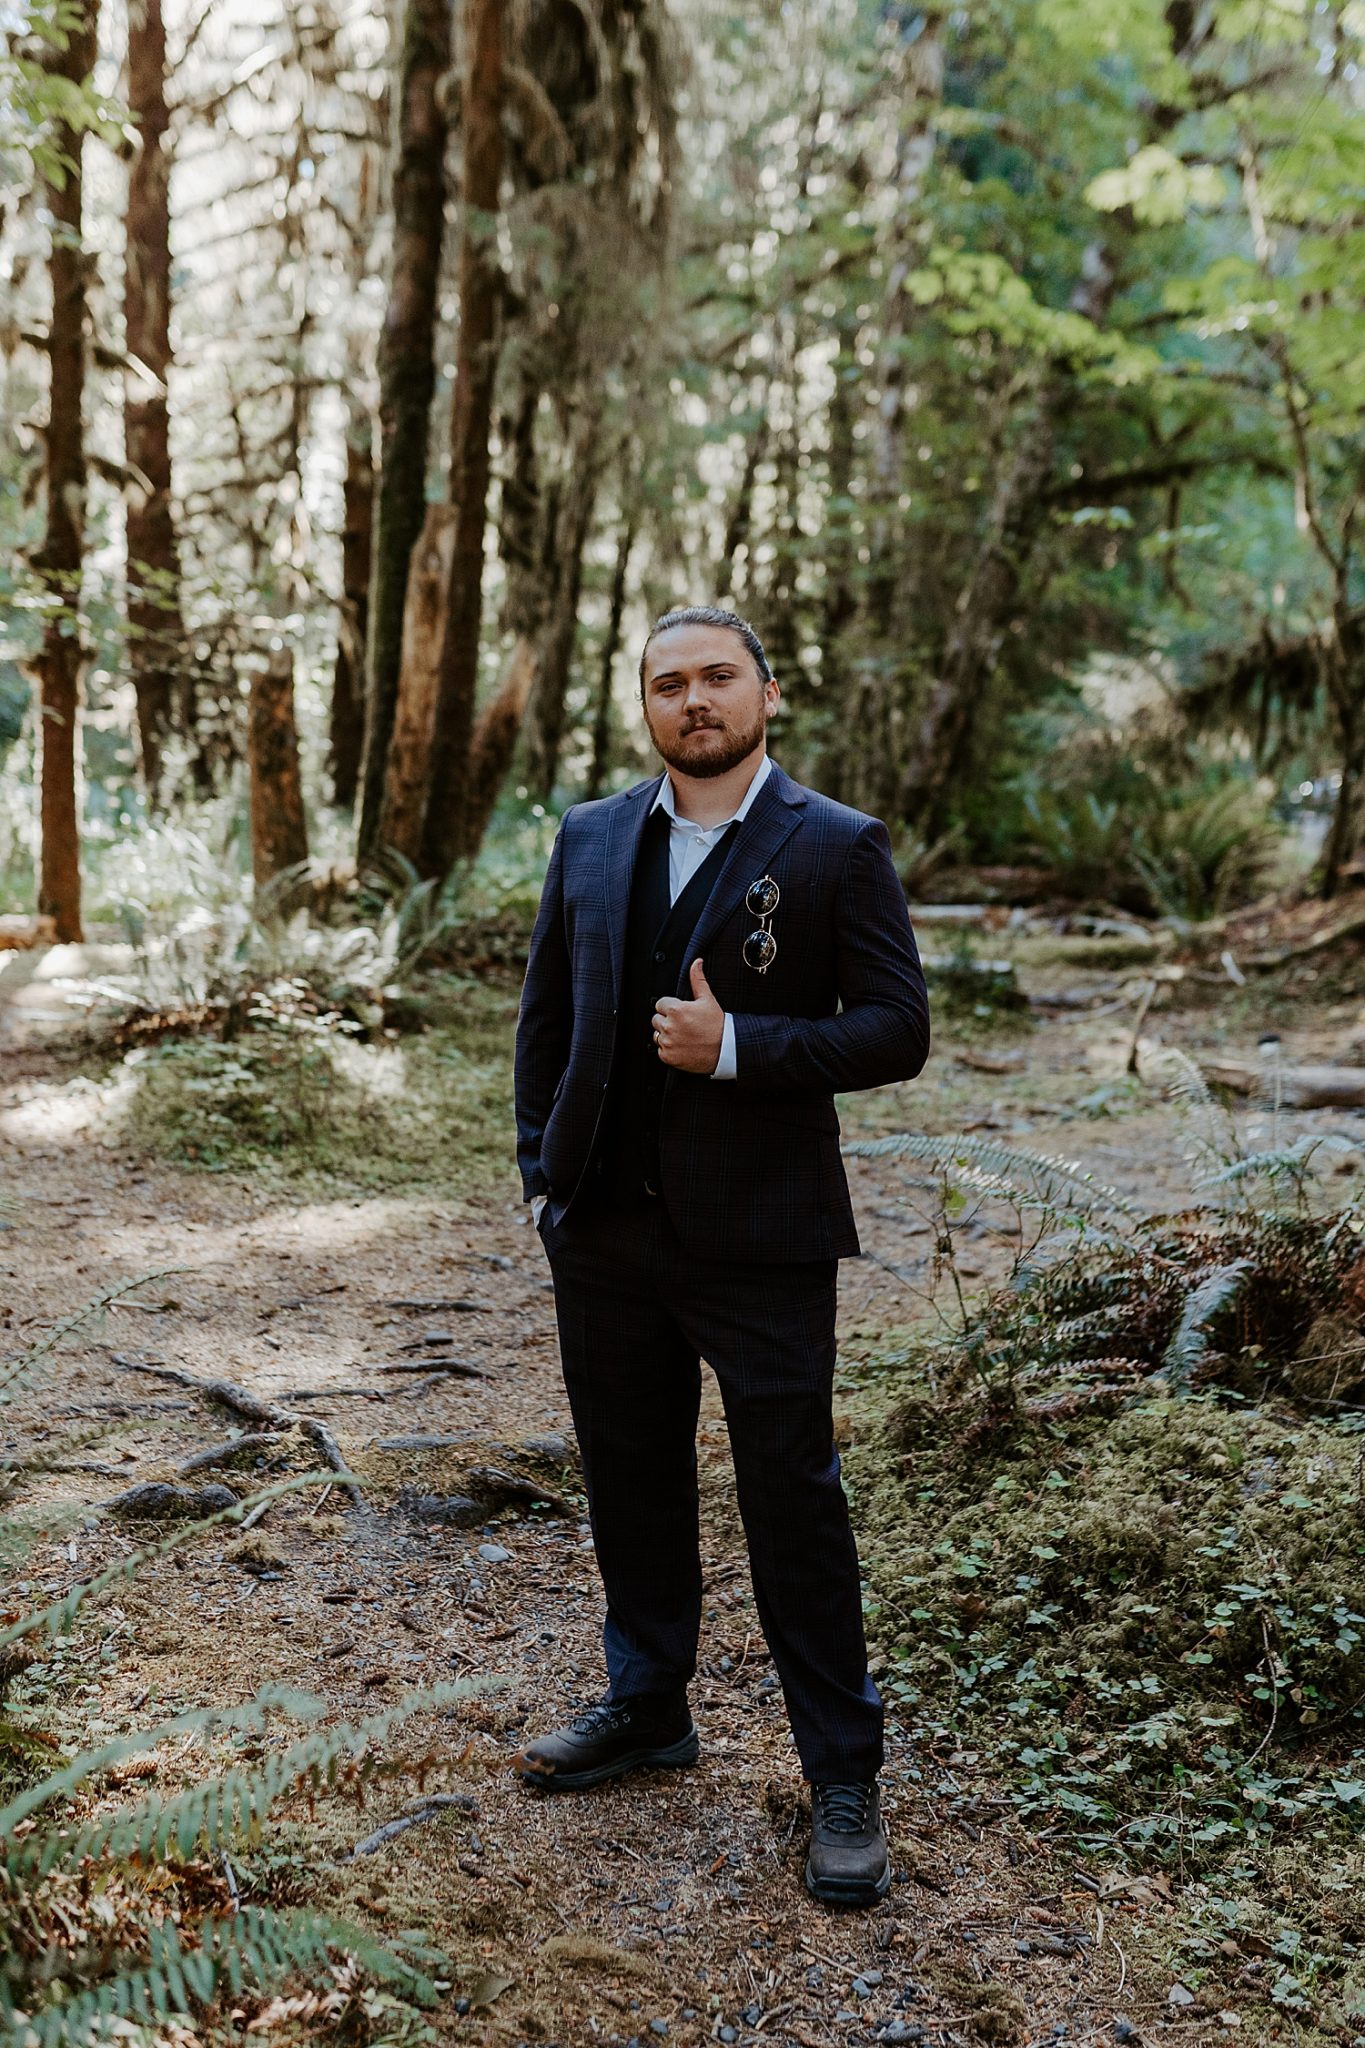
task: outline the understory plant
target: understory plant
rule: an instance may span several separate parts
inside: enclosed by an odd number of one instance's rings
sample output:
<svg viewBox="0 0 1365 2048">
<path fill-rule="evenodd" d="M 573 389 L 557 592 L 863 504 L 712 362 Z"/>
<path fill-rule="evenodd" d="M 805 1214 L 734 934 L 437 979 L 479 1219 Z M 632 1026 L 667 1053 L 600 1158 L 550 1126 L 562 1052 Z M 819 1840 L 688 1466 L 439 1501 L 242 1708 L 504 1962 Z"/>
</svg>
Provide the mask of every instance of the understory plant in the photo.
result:
<svg viewBox="0 0 1365 2048">
<path fill-rule="evenodd" d="M 1075 1165 L 980 1138 L 896 1137 L 851 1145 L 850 1152 L 905 1161 L 909 1196 L 933 1195 L 940 1331 L 894 1353 L 880 1383 L 892 1389 L 880 1434 L 850 1457 L 891 1695 L 929 1724 L 988 1741 L 1023 1811 L 1092 1851 L 1252 1869 L 1296 1843 L 1321 1856 L 1356 1839 L 1365 1806 L 1365 1226 L 1352 1181 L 1339 1196 L 1326 1174 L 1345 1141 L 1306 1138 L 1247 1153 L 1191 1062 L 1175 1054 L 1164 1063 L 1193 1175 L 1189 1207 L 1154 1215 Z M 1014 1239 L 1008 1280 L 973 1299 L 955 1271 L 961 1232 L 988 1223 Z"/>
<path fill-rule="evenodd" d="M 401 1727 L 422 1714 L 447 1714 L 479 1688 L 468 1680 L 415 1691 L 384 1713 L 356 1724 L 324 1725 L 325 1703 L 285 1688 L 266 1686 L 244 1704 L 193 1709 L 65 1755 L 32 1704 L 12 1706 L 0 1727 L 0 2037 L 3 2048 L 61 2048 L 132 2038 L 140 2027 L 167 2039 L 205 2019 L 224 1995 L 261 2005 L 289 1985 L 299 1994 L 278 2008 L 346 2024 L 355 2039 L 396 2038 L 389 2020 L 407 2013 L 404 2039 L 431 2038 L 414 2013 L 437 2003 L 448 1964 L 414 1932 L 384 1939 L 312 1902 L 279 1904 L 248 1875 L 276 1808 L 330 1792 L 357 1796 L 377 1779 L 426 1775 L 436 1766 L 431 1755 L 394 1756 L 391 1743 Z M 335 1471 L 288 1478 L 211 1516 L 180 1526 L 46 1603 L 9 1615 L 0 1631 L 0 1695 L 40 1679 L 46 1658 L 69 1646 L 81 1612 L 147 1565 L 297 1488 L 336 1483 Z M 38 1524 L 23 1502 L 39 1466 L 16 1457 L 6 1467 L 0 1506 L 0 1549 L 10 1564 L 36 1539 Z M 9 1410 L 85 1311 L 0 1366 L 0 1413 Z M 223 1761 L 205 1776 L 180 1770 L 179 1762 L 196 1743 L 218 1750 Z"/>
</svg>

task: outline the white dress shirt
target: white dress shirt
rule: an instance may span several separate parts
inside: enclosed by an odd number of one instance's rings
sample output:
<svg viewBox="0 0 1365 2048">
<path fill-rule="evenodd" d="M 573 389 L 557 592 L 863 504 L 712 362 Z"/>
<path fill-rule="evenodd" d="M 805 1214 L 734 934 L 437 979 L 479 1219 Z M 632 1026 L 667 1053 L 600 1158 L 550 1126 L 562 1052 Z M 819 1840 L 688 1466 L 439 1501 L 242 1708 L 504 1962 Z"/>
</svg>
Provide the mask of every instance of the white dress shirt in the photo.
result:
<svg viewBox="0 0 1365 2048">
<path fill-rule="evenodd" d="M 670 818 L 669 860 L 670 882 L 670 903 L 674 902 L 728 827 L 745 819 L 772 770 L 771 758 L 765 753 L 746 793 L 732 816 L 711 827 L 703 827 L 678 815 L 672 778 L 666 773 L 651 811 L 663 808 Z M 733 1016 L 724 1014 L 721 1050 L 711 1078 L 734 1079 L 738 1071 Z"/>
</svg>

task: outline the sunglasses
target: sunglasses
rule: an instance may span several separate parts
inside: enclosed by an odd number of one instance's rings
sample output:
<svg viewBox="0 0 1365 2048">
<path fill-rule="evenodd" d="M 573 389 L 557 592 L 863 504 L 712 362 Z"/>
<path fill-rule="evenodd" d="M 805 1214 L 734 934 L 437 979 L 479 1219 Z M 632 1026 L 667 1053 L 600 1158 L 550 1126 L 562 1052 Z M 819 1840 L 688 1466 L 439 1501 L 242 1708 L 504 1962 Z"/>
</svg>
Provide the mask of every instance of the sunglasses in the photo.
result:
<svg viewBox="0 0 1365 2048">
<path fill-rule="evenodd" d="M 771 920 L 780 900 L 780 890 L 773 878 L 766 875 L 750 884 L 744 902 L 750 914 L 759 920 L 759 926 L 747 936 L 742 945 L 742 960 L 751 969 L 761 974 L 767 972 L 777 958 L 777 941 L 771 930 Z"/>
</svg>

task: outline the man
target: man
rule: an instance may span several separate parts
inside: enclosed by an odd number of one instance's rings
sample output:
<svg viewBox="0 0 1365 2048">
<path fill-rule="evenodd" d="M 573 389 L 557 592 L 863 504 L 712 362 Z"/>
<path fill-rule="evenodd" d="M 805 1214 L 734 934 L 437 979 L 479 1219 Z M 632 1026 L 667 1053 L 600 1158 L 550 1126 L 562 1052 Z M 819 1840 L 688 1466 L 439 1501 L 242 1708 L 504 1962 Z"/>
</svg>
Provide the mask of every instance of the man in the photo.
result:
<svg viewBox="0 0 1365 2048">
<path fill-rule="evenodd" d="M 644 717 L 667 772 L 622 794 L 567 811 L 552 853 L 531 946 L 516 1043 L 516 1102 L 521 1172 L 553 1273 L 563 1371 L 580 1446 L 596 1553 L 606 1595 L 606 1699 L 521 1751 L 514 1768 L 547 1790 L 582 1788 L 644 1765 L 687 1765 L 699 1752 L 685 1688 L 695 1669 L 701 1609 L 696 1449 L 701 1357 L 713 1367 L 724 1404 L 758 1610 L 813 1801 L 807 1885 L 830 1904 L 871 1904 L 891 1882 L 876 1781 L 882 1758 L 882 1705 L 867 1670 L 858 1567 L 832 1429 L 837 1261 L 860 1250 L 839 1150 L 833 1094 L 914 1077 L 928 1054 L 928 1013 L 920 966 L 885 826 L 791 781 L 765 751 L 780 693 L 754 629 L 730 612 L 699 606 L 668 612 L 654 626 L 640 662 Z"/>
</svg>

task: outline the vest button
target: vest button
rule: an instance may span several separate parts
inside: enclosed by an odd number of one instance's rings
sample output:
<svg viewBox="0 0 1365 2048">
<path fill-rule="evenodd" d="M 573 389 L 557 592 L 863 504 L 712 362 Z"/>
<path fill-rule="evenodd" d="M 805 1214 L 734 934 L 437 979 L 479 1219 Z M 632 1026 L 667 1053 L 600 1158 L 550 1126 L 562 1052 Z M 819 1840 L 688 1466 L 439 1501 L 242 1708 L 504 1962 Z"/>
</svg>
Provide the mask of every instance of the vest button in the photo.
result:
<svg viewBox="0 0 1365 2048">
<path fill-rule="evenodd" d="M 666 958 L 664 949 L 656 949 L 653 956 L 656 963 L 662 962 Z"/>
</svg>

